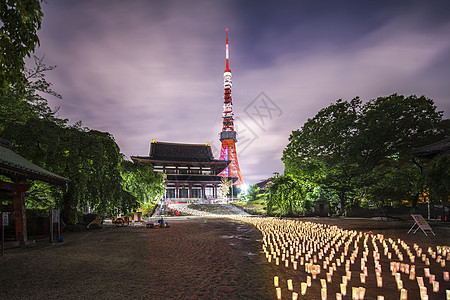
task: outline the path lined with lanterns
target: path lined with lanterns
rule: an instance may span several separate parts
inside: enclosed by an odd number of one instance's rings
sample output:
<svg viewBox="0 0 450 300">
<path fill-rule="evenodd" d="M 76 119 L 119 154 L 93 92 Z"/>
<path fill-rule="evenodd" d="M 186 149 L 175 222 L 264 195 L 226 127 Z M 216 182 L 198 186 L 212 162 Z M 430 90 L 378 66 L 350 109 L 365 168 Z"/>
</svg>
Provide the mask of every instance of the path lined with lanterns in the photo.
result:
<svg viewBox="0 0 450 300">
<path fill-rule="evenodd" d="M 240 220 L 252 224 L 258 228 L 263 235 L 262 249 L 268 262 L 277 266 L 278 274 L 273 277 L 274 293 L 278 299 L 387 299 L 450 299 L 449 263 L 450 257 L 450 246 L 429 247 L 425 249 L 416 244 L 411 245 L 400 239 L 392 239 L 380 234 L 341 229 L 336 226 L 293 220 L 282 220 L 271 218 L 240 218 Z"/>
</svg>

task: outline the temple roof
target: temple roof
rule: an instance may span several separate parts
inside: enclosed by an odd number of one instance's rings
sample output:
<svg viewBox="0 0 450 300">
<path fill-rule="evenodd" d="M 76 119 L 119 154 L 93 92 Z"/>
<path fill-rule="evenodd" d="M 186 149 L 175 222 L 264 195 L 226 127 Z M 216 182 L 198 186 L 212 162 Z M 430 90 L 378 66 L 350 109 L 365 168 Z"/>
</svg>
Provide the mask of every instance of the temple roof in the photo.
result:
<svg viewBox="0 0 450 300">
<path fill-rule="evenodd" d="M 188 144 L 176 143 L 156 142 L 152 142 L 150 146 L 150 157 L 154 159 L 171 159 L 184 160 L 205 161 L 209 161 L 214 160 L 210 145 L 205 144 Z"/>
<path fill-rule="evenodd" d="M 9 177 L 23 179 L 34 179 L 54 184 L 63 185 L 70 180 L 61 176 L 55 174 L 42 168 L 27 160 L 18 154 L 10 142 L 0 138 L 0 174 L 5 175 Z"/>
<path fill-rule="evenodd" d="M 151 163 L 154 165 L 179 165 L 181 164 L 195 166 L 210 166 L 218 175 L 231 161 L 214 159 L 210 144 L 193 144 L 175 143 L 159 142 L 153 141 L 150 146 L 150 156 L 131 156 L 131 159 L 135 162 Z"/>
<path fill-rule="evenodd" d="M 218 160 L 214 159 L 210 145 L 206 144 L 190 144 L 178 143 L 156 142 L 152 142 L 150 146 L 150 152 L 149 156 L 132 156 L 132 158 L 141 159 L 147 159 L 157 161 L 166 161 L 189 162 L 216 162 L 223 163 L 229 161 L 222 160 Z"/>
<path fill-rule="evenodd" d="M 433 157 L 439 154 L 445 153 L 450 151 L 450 136 L 448 137 L 435 143 L 431 144 L 421 147 L 412 149 L 411 153 L 417 156 L 424 157 Z"/>
</svg>

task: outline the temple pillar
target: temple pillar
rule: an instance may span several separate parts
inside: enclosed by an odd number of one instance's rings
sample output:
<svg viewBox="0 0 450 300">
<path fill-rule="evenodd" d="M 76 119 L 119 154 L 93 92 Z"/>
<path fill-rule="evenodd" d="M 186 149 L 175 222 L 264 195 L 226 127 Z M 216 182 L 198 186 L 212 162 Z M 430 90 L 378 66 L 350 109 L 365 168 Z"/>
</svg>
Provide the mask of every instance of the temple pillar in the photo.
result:
<svg viewBox="0 0 450 300">
<path fill-rule="evenodd" d="M 31 186 L 27 184 L 16 184 L 12 193 L 14 199 L 13 204 L 14 202 L 14 210 L 13 215 L 14 213 L 15 227 L 16 239 L 21 245 L 25 245 L 27 240 L 27 225 L 26 221 L 25 198 L 25 193 Z"/>
</svg>

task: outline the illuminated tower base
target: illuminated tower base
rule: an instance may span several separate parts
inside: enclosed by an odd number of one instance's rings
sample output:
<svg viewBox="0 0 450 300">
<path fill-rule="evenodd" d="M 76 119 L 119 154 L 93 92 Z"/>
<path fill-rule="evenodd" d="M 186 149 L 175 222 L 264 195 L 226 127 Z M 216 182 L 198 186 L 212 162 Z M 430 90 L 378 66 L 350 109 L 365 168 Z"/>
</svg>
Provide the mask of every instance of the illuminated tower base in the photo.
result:
<svg viewBox="0 0 450 300">
<path fill-rule="evenodd" d="M 230 139 L 222 140 L 222 144 L 220 156 L 220 160 L 226 160 L 231 161 L 229 165 L 219 174 L 219 176 L 228 177 L 233 177 L 239 179 L 233 184 L 237 187 L 240 187 L 244 182 L 239 166 L 236 150 L 235 140 Z"/>
</svg>

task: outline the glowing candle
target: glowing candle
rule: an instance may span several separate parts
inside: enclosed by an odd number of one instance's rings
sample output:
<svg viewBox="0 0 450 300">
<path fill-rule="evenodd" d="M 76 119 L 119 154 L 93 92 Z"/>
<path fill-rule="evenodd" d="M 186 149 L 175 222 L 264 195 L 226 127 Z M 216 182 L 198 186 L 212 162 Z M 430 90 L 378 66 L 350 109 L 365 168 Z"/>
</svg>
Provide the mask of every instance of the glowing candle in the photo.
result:
<svg viewBox="0 0 450 300">
<path fill-rule="evenodd" d="M 378 295 L 377 298 L 377 300 L 384 300 L 384 296 L 380 295 Z"/>
<path fill-rule="evenodd" d="M 297 261 L 295 261 L 294 260 L 293 265 L 294 270 L 297 270 Z"/>
<path fill-rule="evenodd" d="M 298 293 L 294 292 L 292 294 L 292 300 L 297 300 L 298 298 Z"/>
<path fill-rule="evenodd" d="M 323 288 L 321 290 L 321 299 L 323 300 L 327 300 L 327 290 Z"/>
<path fill-rule="evenodd" d="M 346 284 L 342 283 L 340 285 L 340 290 L 342 295 L 345 296 L 346 294 Z"/>
<path fill-rule="evenodd" d="M 377 287 L 382 287 L 383 285 L 382 281 L 382 277 L 381 276 L 377 276 Z"/>
<path fill-rule="evenodd" d="M 365 296 L 365 291 L 367 290 L 363 287 L 359 287 L 359 299 L 363 300 Z"/>
<path fill-rule="evenodd" d="M 332 282 L 332 273 L 327 273 L 327 282 Z"/>
<path fill-rule="evenodd" d="M 402 280 L 397 280 L 397 286 L 398 290 L 404 289 L 403 288 L 403 284 Z"/>
<path fill-rule="evenodd" d="M 417 282 L 419 287 L 423 287 L 424 285 L 423 277 L 417 277 Z"/>
<path fill-rule="evenodd" d="M 424 286 L 420 286 L 420 297 L 422 298 L 427 295 L 427 288 Z"/>
<path fill-rule="evenodd" d="M 277 287 L 279 286 L 279 277 L 278 276 L 274 276 L 274 286 Z"/>
<path fill-rule="evenodd" d="M 366 277 L 364 273 L 360 273 L 360 279 L 361 283 L 365 284 L 366 278 Z"/>
<path fill-rule="evenodd" d="M 432 286 L 433 284 L 433 292 L 439 292 L 439 282 L 437 281 L 433 281 Z"/>
<path fill-rule="evenodd" d="M 424 268 L 424 273 L 426 277 L 429 277 L 430 276 L 430 272 L 429 268 Z"/>
<path fill-rule="evenodd" d="M 321 288 L 324 289 L 328 288 L 327 287 L 326 280 L 324 279 L 320 279 L 321 284 Z"/>
<path fill-rule="evenodd" d="M 281 298 L 281 288 L 279 287 L 277 287 L 276 290 L 277 299 L 280 300 Z"/>
<path fill-rule="evenodd" d="M 292 280 L 290 279 L 287 280 L 288 290 L 291 291 L 293 290 L 293 287 Z"/>
<path fill-rule="evenodd" d="M 287 268 L 289 265 L 289 260 L 285 260 L 285 267 Z"/>
<path fill-rule="evenodd" d="M 311 276 L 307 276 L 307 286 L 310 287 L 311 287 Z"/>
<path fill-rule="evenodd" d="M 443 277 L 444 281 L 449 281 L 450 279 L 449 272 L 448 271 L 444 271 L 443 273 Z"/>
<path fill-rule="evenodd" d="M 336 300 L 342 300 L 342 295 L 340 293 L 336 293 Z"/>
<path fill-rule="evenodd" d="M 407 298 L 407 290 L 405 289 L 401 289 L 400 300 L 407 300 L 408 296 Z"/>
<path fill-rule="evenodd" d="M 304 295 L 306 294 L 307 287 L 307 283 L 306 282 L 302 282 L 301 285 L 301 294 Z"/>
<path fill-rule="evenodd" d="M 435 280 L 435 275 L 434 274 L 430 274 L 429 279 L 429 283 L 432 284 Z"/>
<path fill-rule="evenodd" d="M 352 287 L 352 299 L 355 300 L 359 300 L 359 289 L 356 287 Z"/>
</svg>

